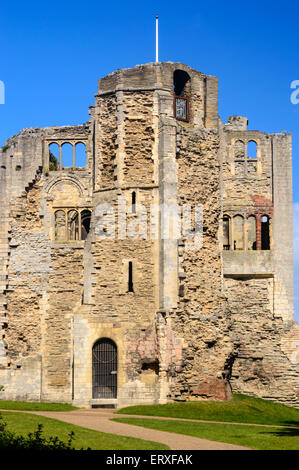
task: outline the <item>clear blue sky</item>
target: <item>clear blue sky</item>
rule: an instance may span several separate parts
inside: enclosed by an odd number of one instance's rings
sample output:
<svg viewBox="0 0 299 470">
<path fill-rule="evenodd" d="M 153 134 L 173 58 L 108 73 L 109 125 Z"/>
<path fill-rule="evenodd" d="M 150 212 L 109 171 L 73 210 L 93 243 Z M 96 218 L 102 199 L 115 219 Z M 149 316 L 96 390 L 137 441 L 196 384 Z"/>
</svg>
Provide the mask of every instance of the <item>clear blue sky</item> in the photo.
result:
<svg viewBox="0 0 299 470">
<path fill-rule="evenodd" d="M 276 2 L 270 1 L 231 2 L 165 1 L 142 2 L 138 1 L 106 2 L 90 0 L 85 2 L 51 1 L 1 2 L 0 11 L 0 34 L 1 54 L 0 79 L 6 83 L 6 104 L 0 106 L 0 143 L 23 128 L 82 123 L 88 121 L 88 106 L 93 105 L 98 79 L 116 69 L 154 61 L 155 57 L 155 26 L 154 17 L 157 12 L 160 18 L 160 60 L 183 62 L 207 74 L 216 75 L 219 80 L 219 114 L 225 122 L 229 115 L 243 115 L 249 118 L 249 128 L 269 132 L 278 132 L 285 130 L 293 133 L 293 170 L 295 214 L 296 239 L 295 266 L 295 297 L 299 280 L 299 189 L 297 183 L 299 179 L 299 106 L 290 103 L 290 83 L 294 80 L 299 80 L 298 39 L 299 4 L 295 1 Z M 298 291 L 296 318 L 299 322 L 299 295 Z"/>
</svg>

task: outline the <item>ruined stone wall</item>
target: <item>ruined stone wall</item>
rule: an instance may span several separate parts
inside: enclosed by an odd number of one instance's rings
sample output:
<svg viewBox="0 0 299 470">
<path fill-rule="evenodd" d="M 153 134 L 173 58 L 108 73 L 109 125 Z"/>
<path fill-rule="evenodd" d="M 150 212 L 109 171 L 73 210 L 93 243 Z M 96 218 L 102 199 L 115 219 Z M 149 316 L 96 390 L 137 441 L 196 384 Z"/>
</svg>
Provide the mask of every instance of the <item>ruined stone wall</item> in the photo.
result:
<svg viewBox="0 0 299 470">
<path fill-rule="evenodd" d="M 137 214 L 130 214 L 130 199 L 131 191 L 122 192 L 122 197 L 127 196 L 128 203 L 127 208 L 128 212 L 127 227 L 133 238 L 119 239 L 118 228 L 118 201 L 116 192 L 106 192 L 97 194 L 95 202 L 90 252 L 92 256 L 90 267 L 90 278 L 91 290 L 89 314 L 83 312 L 74 320 L 78 325 L 80 321 L 85 328 L 84 339 L 79 331 L 79 327 L 75 327 L 75 356 L 81 365 L 83 356 L 85 359 L 85 370 L 78 370 L 75 381 L 75 398 L 78 403 L 83 399 L 82 389 L 86 375 L 91 376 L 92 359 L 91 355 L 94 342 L 103 337 L 108 337 L 114 340 L 118 349 L 118 403 L 143 402 L 152 402 L 158 398 L 158 373 L 156 364 L 158 356 L 156 342 L 155 326 L 156 294 L 157 289 L 155 271 L 156 262 L 154 242 L 150 239 L 143 239 L 138 230 L 139 223 L 143 216 L 137 209 Z M 96 227 L 99 218 L 97 208 L 103 201 L 110 202 L 115 212 L 115 237 L 104 239 L 99 233 Z M 152 198 L 152 190 L 139 190 L 138 195 L 139 203 L 146 207 L 149 215 L 149 209 Z M 128 264 L 130 260 L 133 265 L 133 292 L 128 292 Z M 91 380 L 89 380 L 89 386 L 84 388 L 85 395 L 92 399 Z M 134 225 L 138 231 L 134 236 Z M 145 233 L 146 238 L 150 233 Z"/>
<path fill-rule="evenodd" d="M 203 208 L 203 246 L 194 250 L 186 248 L 186 241 L 179 244 L 179 300 L 178 307 L 170 315 L 170 321 L 176 337 L 183 339 L 181 364 L 174 364 L 173 377 L 170 381 L 170 398 L 175 399 L 190 399 L 200 396 L 215 396 L 217 381 L 221 382 L 225 377 L 226 362 L 232 350 L 229 334 L 229 327 L 225 300 L 222 295 L 221 262 L 218 240 L 219 219 L 221 208 L 219 185 L 219 179 L 220 167 L 218 159 L 219 140 L 216 132 L 179 127 L 177 139 L 178 189 L 179 204 L 190 203 L 193 210 L 195 204 L 201 204 Z M 205 384 L 212 379 L 214 391 L 210 395 Z"/>
<path fill-rule="evenodd" d="M 96 187 L 104 189 L 113 187 L 115 183 L 115 166 L 117 130 L 116 111 L 116 99 L 115 94 L 103 97 L 98 97 L 96 117 L 97 121 L 97 129 L 95 146 L 96 150 L 96 155 L 97 169 L 96 167 L 97 176 Z"/>
<path fill-rule="evenodd" d="M 263 279 L 248 279 L 240 280 L 227 278 L 224 283 L 225 293 L 228 299 L 234 349 L 231 364 L 231 375 L 230 380 L 233 391 L 276 401 L 292 406 L 299 407 L 299 364 L 298 359 L 294 354 L 294 348 L 290 351 L 287 346 L 290 342 L 287 337 L 293 329 L 293 324 L 285 324 L 282 320 L 274 317 L 273 306 L 273 291 L 274 287 L 273 278 Z"/>
<path fill-rule="evenodd" d="M 153 124 L 153 92 L 133 93 L 127 93 L 124 93 L 124 99 L 122 105 L 125 109 L 124 114 L 124 137 L 125 141 L 124 150 L 123 173 L 123 179 L 128 186 L 151 184 L 153 183 L 153 156 L 152 156 L 154 137 Z"/>
<path fill-rule="evenodd" d="M 30 189 L 24 192 L 23 196 L 16 199 L 11 209 L 10 226 L 10 251 L 8 273 L 8 282 L 6 300 L 7 304 L 6 313 L 6 322 L 5 339 L 7 346 L 7 353 L 10 360 L 14 363 L 21 358 L 40 351 L 41 329 L 40 302 L 45 285 L 48 268 L 48 257 L 47 240 L 42 230 L 42 220 L 39 214 L 41 192 L 39 180 Z"/>
<path fill-rule="evenodd" d="M 48 300 L 46 312 L 43 321 L 43 382 L 42 399 L 63 400 L 70 401 L 72 397 L 71 393 L 72 389 L 72 325 L 74 310 L 82 303 L 83 285 L 83 247 L 55 246 L 51 248 L 51 272 L 47 293 Z"/>
</svg>

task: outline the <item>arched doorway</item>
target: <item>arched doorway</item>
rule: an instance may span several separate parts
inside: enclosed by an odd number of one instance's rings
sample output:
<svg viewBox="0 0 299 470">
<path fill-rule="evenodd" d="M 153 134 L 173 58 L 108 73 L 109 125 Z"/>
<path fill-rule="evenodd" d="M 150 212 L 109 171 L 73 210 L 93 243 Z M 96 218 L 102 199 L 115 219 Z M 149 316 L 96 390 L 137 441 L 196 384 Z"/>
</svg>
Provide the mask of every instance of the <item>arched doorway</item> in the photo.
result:
<svg viewBox="0 0 299 470">
<path fill-rule="evenodd" d="M 92 373 L 93 395 L 93 399 L 101 398 L 117 398 L 117 346 L 110 338 L 102 338 L 94 344 L 92 351 Z"/>
</svg>

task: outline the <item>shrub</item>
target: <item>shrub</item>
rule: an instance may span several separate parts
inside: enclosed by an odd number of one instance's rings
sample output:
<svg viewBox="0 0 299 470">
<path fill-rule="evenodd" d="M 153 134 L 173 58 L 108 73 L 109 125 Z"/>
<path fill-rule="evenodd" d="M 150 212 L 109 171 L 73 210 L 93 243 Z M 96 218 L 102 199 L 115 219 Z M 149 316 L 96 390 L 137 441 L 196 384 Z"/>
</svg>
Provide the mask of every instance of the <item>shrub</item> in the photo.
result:
<svg viewBox="0 0 299 470">
<path fill-rule="evenodd" d="M 3 420 L 2 416 L 0 414 L 0 450 L 55 450 L 70 451 L 75 450 L 72 444 L 74 437 L 74 432 L 69 433 L 67 442 L 65 442 L 56 436 L 45 437 L 43 434 L 43 425 L 39 424 L 36 431 L 25 436 L 18 435 L 6 429 L 7 425 Z"/>
</svg>

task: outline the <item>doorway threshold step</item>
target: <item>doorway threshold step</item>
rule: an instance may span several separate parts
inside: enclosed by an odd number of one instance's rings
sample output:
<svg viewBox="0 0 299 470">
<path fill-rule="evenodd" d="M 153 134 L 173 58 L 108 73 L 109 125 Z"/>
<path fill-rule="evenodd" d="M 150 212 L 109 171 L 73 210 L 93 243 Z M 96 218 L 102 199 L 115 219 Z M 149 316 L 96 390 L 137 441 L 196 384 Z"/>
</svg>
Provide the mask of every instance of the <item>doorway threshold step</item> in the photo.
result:
<svg viewBox="0 0 299 470">
<path fill-rule="evenodd" d="M 91 408 L 99 408 L 103 407 L 116 408 L 117 406 L 117 399 L 113 398 L 113 399 L 106 398 L 102 398 L 100 399 L 94 399 L 90 400 L 90 404 Z"/>
</svg>

